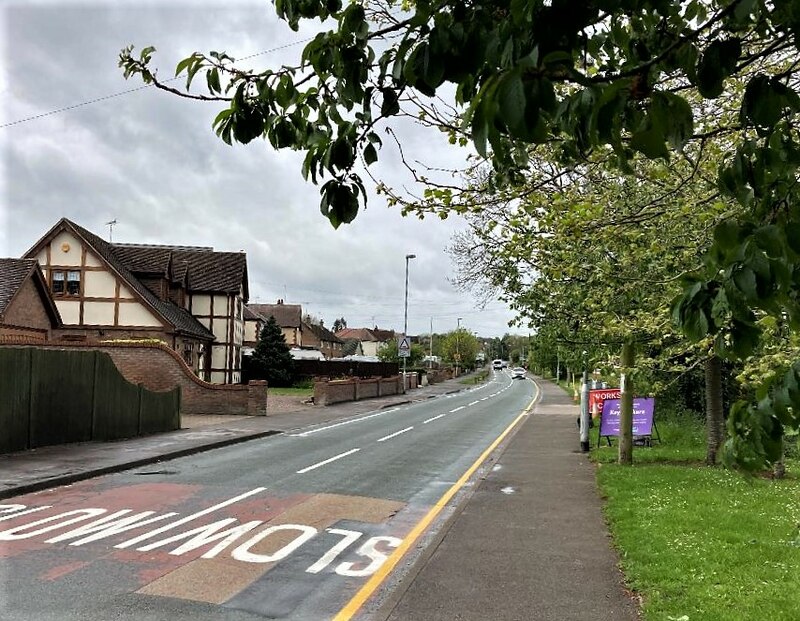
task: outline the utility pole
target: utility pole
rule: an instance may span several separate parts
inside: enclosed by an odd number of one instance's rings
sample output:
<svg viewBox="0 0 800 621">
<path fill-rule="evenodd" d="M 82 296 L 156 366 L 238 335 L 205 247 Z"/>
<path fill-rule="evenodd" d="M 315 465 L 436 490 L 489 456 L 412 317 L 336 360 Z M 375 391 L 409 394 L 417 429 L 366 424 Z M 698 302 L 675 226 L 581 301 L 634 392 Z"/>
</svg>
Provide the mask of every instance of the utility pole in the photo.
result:
<svg viewBox="0 0 800 621">
<path fill-rule="evenodd" d="M 429 355 L 429 369 L 432 368 L 433 356 L 433 329 L 432 327 L 433 323 L 433 319 L 431 316 L 430 323 L 430 332 Z"/>
<path fill-rule="evenodd" d="M 405 291 L 404 314 L 404 328 L 403 339 L 408 339 L 407 329 L 408 307 L 408 286 L 409 264 L 409 260 L 417 257 L 413 254 L 405 254 Z M 404 393 L 406 389 L 406 382 L 407 380 L 406 375 L 407 359 L 410 352 L 403 356 L 403 379 Z"/>
</svg>

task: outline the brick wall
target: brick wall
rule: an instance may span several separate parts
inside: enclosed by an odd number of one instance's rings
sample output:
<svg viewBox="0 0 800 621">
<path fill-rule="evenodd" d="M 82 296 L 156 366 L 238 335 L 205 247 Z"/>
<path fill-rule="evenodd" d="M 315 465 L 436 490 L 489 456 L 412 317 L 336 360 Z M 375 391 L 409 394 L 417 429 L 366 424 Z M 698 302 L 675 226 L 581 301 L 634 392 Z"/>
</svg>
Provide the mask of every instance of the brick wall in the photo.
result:
<svg viewBox="0 0 800 621">
<path fill-rule="evenodd" d="M 372 379 L 360 379 L 356 380 L 356 389 L 357 393 L 356 400 L 378 397 L 379 395 L 379 384 L 380 378 L 376 378 Z"/>
<path fill-rule="evenodd" d="M 267 399 L 266 382 L 260 381 L 251 382 L 247 385 L 222 385 L 206 383 L 195 376 L 177 353 L 164 345 L 153 343 L 119 343 L 111 344 L 89 343 L 72 343 L 66 344 L 53 341 L 46 344 L 30 343 L 63 349 L 85 348 L 107 352 L 123 376 L 129 381 L 137 384 L 141 383 L 145 388 L 156 391 L 170 390 L 175 386 L 181 386 L 181 414 L 234 414 L 267 415 Z M 10 345 L 19 344 L 19 339 L 5 341 L 0 337 L 0 345 L 6 344 Z"/>
<path fill-rule="evenodd" d="M 324 381 L 314 382 L 314 404 L 319 405 L 330 405 L 335 403 L 365 399 L 402 393 L 402 380 L 400 375 L 386 378 L 374 378 L 365 380 L 356 378 L 345 380 Z"/>
<path fill-rule="evenodd" d="M 23 327 L 49 331 L 51 327 L 51 321 L 38 290 L 32 279 L 28 277 L 20 288 L 11 304 L 6 310 L 4 318 L 4 323 L 18 327 Z"/>
</svg>

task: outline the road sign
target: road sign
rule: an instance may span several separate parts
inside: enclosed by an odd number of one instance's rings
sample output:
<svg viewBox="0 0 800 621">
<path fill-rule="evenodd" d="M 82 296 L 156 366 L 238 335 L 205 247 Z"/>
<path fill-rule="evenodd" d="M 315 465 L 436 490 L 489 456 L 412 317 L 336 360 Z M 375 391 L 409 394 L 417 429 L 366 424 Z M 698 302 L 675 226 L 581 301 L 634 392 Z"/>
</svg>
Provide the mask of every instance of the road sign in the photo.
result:
<svg viewBox="0 0 800 621">
<path fill-rule="evenodd" d="M 410 352 L 411 348 L 410 339 L 405 336 L 399 336 L 398 339 L 398 353 L 399 357 L 404 358 L 410 357 Z"/>
</svg>

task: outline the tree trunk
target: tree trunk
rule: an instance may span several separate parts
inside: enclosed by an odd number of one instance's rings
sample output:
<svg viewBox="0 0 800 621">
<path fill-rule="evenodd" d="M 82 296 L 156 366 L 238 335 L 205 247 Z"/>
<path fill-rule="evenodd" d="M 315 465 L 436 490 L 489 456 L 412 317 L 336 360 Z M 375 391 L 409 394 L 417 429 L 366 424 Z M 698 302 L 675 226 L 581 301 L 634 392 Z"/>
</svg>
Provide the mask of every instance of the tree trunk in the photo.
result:
<svg viewBox="0 0 800 621">
<path fill-rule="evenodd" d="M 712 354 L 705 362 L 706 423 L 707 431 L 707 454 L 706 461 L 707 465 L 712 466 L 716 464 L 718 459 L 718 454 L 724 441 L 724 431 L 723 398 L 721 376 L 721 362 L 720 358 Z"/>
<path fill-rule="evenodd" d="M 633 342 L 627 342 L 623 344 L 621 357 L 622 367 L 620 379 L 620 429 L 618 463 L 628 465 L 632 464 L 633 442 L 633 402 L 634 390 L 631 379 L 631 373 L 633 369 L 635 356 Z"/>
</svg>

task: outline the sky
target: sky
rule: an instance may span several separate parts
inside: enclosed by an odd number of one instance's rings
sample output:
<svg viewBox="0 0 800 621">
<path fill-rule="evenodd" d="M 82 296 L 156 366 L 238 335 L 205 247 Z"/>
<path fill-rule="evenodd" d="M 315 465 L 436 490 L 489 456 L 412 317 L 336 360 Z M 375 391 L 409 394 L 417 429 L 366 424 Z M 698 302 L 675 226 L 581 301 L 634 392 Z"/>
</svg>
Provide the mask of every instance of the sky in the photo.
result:
<svg viewBox="0 0 800 621">
<path fill-rule="evenodd" d="M 299 153 L 273 151 L 265 140 L 230 147 L 217 138 L 210 127 L 221 105 L 185 100 L 145 86 L 138 80 L 126 81 L 116 63 L 120 49 L 127 45 L 157 47 L 154 64 L 161 79 L 172 77 L 176 63 L 194 51 L 224 50 L 236 59 L 255 54 L 241 65 L 255 69 L 295 62 L 314 30 L 311 26 L 294 33 L 275 16 L 272 2 L 177 0 L 173 2 L 112 0 L 79 3 L 68 0 L 52 2 L 5 0 L 0 7 L 0 203 L 0 256 L 21 256 L 63 216 L 108 240 L 110 231 L 106 223 L 115 219 L 114 242 L 211 246 L 220 251 L 247 252 L 250 302 L 274 303 L 279 297 L 330 325 L 342 316 L 350 327 L 377 327 L 403 331 L 406 254 L 417 255 L 409 263 L 408 334 L 451 331 L 459 324 L 485 338 L 521 331 L 507 326 L 514 314 L 499 300 L 481 308 L 475 296 L 457 291 L 451 283 L 455 268 L 446 251 L 455 232 L 466 227 L 461 218 L 407 218 L 374 192 L 355 222 L 335 230 L 319 212 L 319 189 L 301 178 Z M 445 169 L 460 168 L 469 152 L 449 145 L 441 135 L 406 122 L 396 127 L 407 158 Z M 388 139 L 373 172 L 390 186 L 416 190 Z"/>
</svg>

